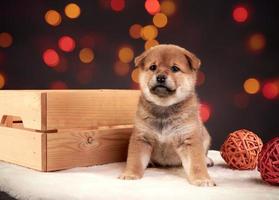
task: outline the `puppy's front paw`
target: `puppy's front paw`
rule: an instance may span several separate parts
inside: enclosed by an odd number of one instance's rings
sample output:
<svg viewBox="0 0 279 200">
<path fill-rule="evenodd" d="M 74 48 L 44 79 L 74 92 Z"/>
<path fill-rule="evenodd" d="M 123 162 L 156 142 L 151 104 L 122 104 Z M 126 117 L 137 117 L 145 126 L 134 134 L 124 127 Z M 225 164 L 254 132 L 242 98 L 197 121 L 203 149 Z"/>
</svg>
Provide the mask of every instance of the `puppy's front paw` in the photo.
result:
<svg viewBox="0 0 279 200">
<path fill-rule="evenodd" d="M 123 173 L 118 177 L 119 179 L 128 180 L 136 180 L 141 178 L 143 177 L 137 174 L 126 172 L 125 172 Z"/>
<path fill-rule="evenodd" d="M 190 181 L 191 184 L 196 186 L 207 187 L 211 187 L 216 186 L 215 182 L 213 180 L 209 179 L 197 179 Z"/>
</svg>

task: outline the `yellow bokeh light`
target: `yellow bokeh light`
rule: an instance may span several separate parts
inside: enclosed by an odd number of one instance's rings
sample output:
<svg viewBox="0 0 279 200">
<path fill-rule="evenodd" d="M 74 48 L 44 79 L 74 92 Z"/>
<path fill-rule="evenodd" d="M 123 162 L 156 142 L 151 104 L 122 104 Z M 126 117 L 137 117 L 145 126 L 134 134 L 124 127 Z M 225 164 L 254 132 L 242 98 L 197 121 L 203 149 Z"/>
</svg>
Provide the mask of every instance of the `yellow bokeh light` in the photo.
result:
<svg viewBox="0 0 279 200">
<path fill-rule="evenodd" d="M 168 21 L 167 16 L 163 13 L 156 13 L 158 14 L 154 15 L 153 20 L 154 25 L 158 27 L 158 28 L 162 28 L 166 26 Z"/>
<path fill-rule="evenodd" d="M 158 29 L 153 25 L 146 25 L 148 26 L 144 26 L 141 30 L 141 37 L 145 40 L 151 40 L 156 38 L 158 34 Z"/>
<path fill-rule="evenodd" d="M 136 83 L 139 83 L 139 68 L 135 68 L 132 72 L 131 76 L 132 80 Z"/>
<path fill-rule="evenodd" d="M 245 91 L 249 94 L 256 94 L 260 89 L 260 83 L 257 79 L 253 78 L 250 78 L 245 81 L 243 86 Z"/>
<path fill-rule="evenodd" d="M 4 87 L 5 83 L 5 79 L 4 75 L 0 73 L 0 89 L 2 89 Z"/>
<path fill-rule="evenodd" d="M 0 33 L 0 47 L 5 48 L 10 47 L 12 45 L 13 39 L 11 35 L 11 34 L 5 32 L 1 32 L 3 33 Z"/>
<path fill-rule="evenodd" d="M 69 3 L 71 4 L 66 5 L 65 9 L 64 12 L 65 10 L 65 15 L 70 18 L 73 19 L 79 17 L 81 11 L 79 6 L 78 5 L 74 3 Z"/>
<path fill-rule="evenodd" d="M 161 12 L 167 15 L 168 16 L 170 16 L 174 14 L 176 10 L 176 6 L 174 2 L 170 0 L 165 0 L 161 2 L 161 7 L 160 5 L 161 9 Z"/>
<path fill-rule="evenodd" d="M 254 51 L 258 51 L 262 50 L 265 46 L 266 44 L 266 40 L 264 35 L 260 33 L 255 33 L 257 34 L 254 34 L 249 38 L 248 43 L 250 50 Z"/>
<path fill-rule="evenodd" d="M 60 14 L 56 11 L 54 10 L 50 10 L 46 12 L 45 17 L 45 21 L 49 24 L 53 26 L 57 26 L 61 23 L 62 19 Z"/>
<path fill-rule="evenodd" d="M 124 63 L 128 63 L 132 61 L 134 57 L 134 53 L 132 49 L 129 47 L 123 47 L 119 49 L 118 56 L 121 62 L 122 61 Z"/>
<path fill-rule="evenodd" d="M 130 67 L 129 64 L 121 62 L 122 61 L 117 61 L 114 66 L 114 72 L 119 76 L 126 76 L 129 72 Z"/>
<path fill-rule="evenodd" d="M 139 39 L 141 36 L 141 32 L 142 26 L 138 24 L 134 24 L 130 27 L 129 32 L 130 36 L 135 39 Z"/>
<path fill-rule="evenodd" d="M 145 50 L 146 50 L 154 46 L 159 45 L 159 42 L 156 40 L 147 40 L 145 43 L 144 48 L 145 46 Z"/>
<path fill-rule="evenodd" d="M 80 51 L 79 56 L 80 60 L 84 63 L 88 63 L 92 62 L 94 58 L 94 54 L 92 50 L 89 48 L 84 48 Z"/>
</svg>

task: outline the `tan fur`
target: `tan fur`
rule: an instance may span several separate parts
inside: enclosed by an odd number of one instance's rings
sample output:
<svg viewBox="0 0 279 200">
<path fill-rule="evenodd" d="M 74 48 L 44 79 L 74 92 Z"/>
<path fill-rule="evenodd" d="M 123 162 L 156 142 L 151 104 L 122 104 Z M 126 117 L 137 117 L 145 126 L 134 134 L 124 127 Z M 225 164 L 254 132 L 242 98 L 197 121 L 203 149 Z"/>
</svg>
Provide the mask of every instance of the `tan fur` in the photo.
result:
<svg viewBox="0 0 279 200">
<path fill-rule="evenodd" d="M 197 71 L 200 66 L 200 61 L 195 55 L 180 47 L 173 45 L 159 45 L 148 50 L 135 59 L 136 66 L 140 68 L 140 86 L 142 91 L 135 120 L 135 128 L 130 140 L 126 169 L 120 177 L 122 179 L 138 179 L 142 177 L 145 169 L 149 162 L 164 166 L 172 166 L 183 165 L 189 182 L 194 185 L 201 186 L 214 186 L 215 184 L 209 176 L 207 170 L 206 163 L 213 165 L 212 160 L 206 157 L 210 142 L 210 137 L 199 116 L 198 108 L 199 104 L 195 91 L 195 86 Z M 152 90 L 157 86 L 156 78 L 159 74 L 163 74 L 167 77 L 166 84 L 167 89 L 161 88 Z M 174 65 L 179 66 L 180 72 L 174 72 L 169 68 Z M 153 72 L 149 67 L 154 64 L 158 67 Z"/>
</svg>

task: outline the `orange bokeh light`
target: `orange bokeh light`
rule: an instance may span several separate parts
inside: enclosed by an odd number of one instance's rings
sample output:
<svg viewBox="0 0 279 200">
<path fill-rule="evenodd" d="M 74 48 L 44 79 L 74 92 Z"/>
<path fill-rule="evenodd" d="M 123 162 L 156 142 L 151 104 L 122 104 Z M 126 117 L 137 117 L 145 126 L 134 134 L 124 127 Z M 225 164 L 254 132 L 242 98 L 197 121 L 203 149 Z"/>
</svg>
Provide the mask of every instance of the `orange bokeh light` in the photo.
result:
<svg viewBox="0 0 279 200">
<path fill-rule="evenodd" d="M 0 75 L 0 89 L 2 89 L 5 85 L 5 81 L 6 83 L 5 78 L 5 77 L 1 72 Z"/>
<path fill-rule="evenodd" d="M 5 32 L 1 32 L 3 33 L 0 33 L 0 47 L 5 48 L 10 47 L 12 45 L 13 39 L 13 38 L 10 33 Z"/>
<path fill-rule="evenodd" d="M 133 82 L 138 83 L 139 83 L 139 68 L 135 68 L 132 72 L 131 77 L 133 81 Z"/>
<path fill-rule="evenodd" d="M 58 44 L 59 48 L 64 51 L 66 52 L 70 52 L 74 50 L 75 46 L 75 42 L 73 38 L 69 36 L 63 36 L 59 39 Z"/>
<path fill-rule="evenodd" d="M 161 11 L 161 12 L 167 15 L 168 16 L 170 16 L 174 14 L 176 10 L 176 6 L 174 2 L 171 0 L 165 0 L 161 2 L 161 7 L 160 5 Z"/>
<path fill-rule="evenodd" d="M 134 57 L 134 52 L 132 48 L 128 47 L 122 47 L 121 49 L 120 47 L 118 54 L 119 60 L 123 62 L 124 63 L 128 63 L 132 61 Z"/>
<path fill-rule="evenodd" d="M 234 9 L 232 15 L 234 20 L 239 23 L 243 23 L 243 22 L 247 21 L 249 14 L 247 8 L 246 8 L 243 6 L 239 6 L 235 8 Z"/>
<path fill-rule="evenodd" d="M 121 76 L 126 76 L 129 72 L 130 68 L 129 64 L 118 61 L 114 64 L 114 73 L 115 71 L 116 75 Z"/>
<path fill-rule="evenodd" d="M 60 61 L 60 58 L 57 52 L 53 49 L 48 49 L 44 51 L 43 56 L 43 60 L 47 66 L 48 65 L 50 67 L 54 67 L 58 65 Z"/>
<path fill-rule="evenodd" d="M 146 25 L 148 26 L 144 26 L 141 30 L 141 37 L 145 40 L 151 40 L 155 39 L 158 35 L 158 29 L 153 25 Z"/>
<path fill-rule="evenodd" d="M 130 36 L 135 39 L 139 39 L 141 36 L 141 32 L 142 26 L 138 24 L 134 24 L 130 27 L 129 32 Z"/>
<path fill-rule="evenodd" d="M 253 78 L 250 78 L 246 80 L 243 85 L 244 90 L 249 94 L 256 94 L 260 89 L 260 83 L 257 79 Z"/>
<path fill-rule="evenodd" d="M 125 6 L 125 0 L 111 0 L 110 6 L 111 4 L 111 9 L 117 12 L 119 12 L 123 10 L 124 10 Z"/>
<path fill-rule="evenodd" d="M 158 0 L 146 0 L 145 3 L 145 8 L 149 14 L 153 15 L 160 11 L 160 5 Z"/>
<path fill-rule="evenodd" d="M 53 10 L 48 10 L 50 11 L 47 11 L 44 17 L 46 22 L 50 25 L 54 26 L 58 26 L 61 22 L 62 20 L 61 16 L 57 11 Z"/>
<path fill-rule="evenodd" d="M 159 28 L 162 28 L 166 26 L 168 21 L 167 16 L 163 13 L 158 13 L 154 15 L 153 20 L 154 25 Z"/>
<path fill-rule="evenodd" d="M 200 104 L 200 108 L 199 110 L 201 119 L 203 122 L 207 122 L 209 119 L 211 115 L 211 110 L 210 106 L 206 103 L 202 103 Z"/>
<path fill-rule="evenodd" d="M 150 49 L 150 48 L 155 46 L 160 44 L 159 43 L 158 41 L 153 39 L 154 40 L 147 40 L 145 43 L 145 47 L 144 45 L 145 49 L 145 50 Z"/>
<path fill-rule="evenodd" d="M 80 51 L 79 56 L 80 60 L 84 63 L 91 63 L 93 60 L 95 56 L 93 52 L 90 48 L 84 48 Z"/>
<path fill-rule="evenodd" d="M 266 39 L 264 35 L 260 33 L 256 33 L 256 34 L 251 35 L 249 39 L 248 40 L 248 46 L 251 51 L 258 52 L 262 50 L 263 50 L 266 45 Z"/>
<path fill-rule="evenodd" d="M 66 16 L 71 19 L 74 19 L 79 17 L 81 12 L 80 8 L 77 4 L 73 3 L 69 3 L 71 4 L 66 5 L 64 11 Z"/>
<path fill-rule="evenodd" d="M 262 89 L 263 96 L 266 98 L 271 100 L 277 98 L 279 93 L 279 89 L 276 83 L 272 82 L 268 82 L 266 83 L 265 83 Z"/>
</svg>

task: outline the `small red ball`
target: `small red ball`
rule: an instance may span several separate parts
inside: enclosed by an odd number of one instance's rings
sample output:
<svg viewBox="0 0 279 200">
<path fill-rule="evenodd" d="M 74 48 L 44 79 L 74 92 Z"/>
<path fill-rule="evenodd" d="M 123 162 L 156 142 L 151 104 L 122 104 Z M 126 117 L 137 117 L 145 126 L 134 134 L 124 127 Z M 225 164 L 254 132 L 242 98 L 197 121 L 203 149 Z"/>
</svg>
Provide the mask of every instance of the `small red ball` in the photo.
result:
<svg viewBox="0 0 279 200">
<path fill-rule="evenodd" d="M 275 137 L 264 145 L 262 150 L 260 154 L 259 153 L 258 164 L 258 170 L 261 174 L 262 179 L 267 182 L 271 184 L 279 185 L 279 137 Z"/>
<path fill-rule="evenodd" d="M 262 148 L 263 144 L 260 138 L 254 133 L 250 131 L 243 129 L 242 129 L 229 134 L 228 138 L 225 141 L 221 147 L 220 152 L 222 157 L 231 168 L 244 170 L 251 169 L 255 169 L 257 165 L 258 156 Z"/>
</svg>

